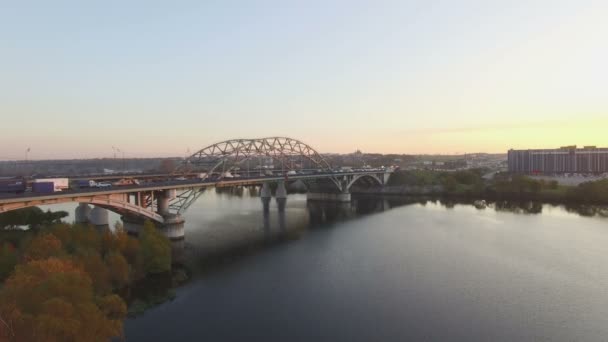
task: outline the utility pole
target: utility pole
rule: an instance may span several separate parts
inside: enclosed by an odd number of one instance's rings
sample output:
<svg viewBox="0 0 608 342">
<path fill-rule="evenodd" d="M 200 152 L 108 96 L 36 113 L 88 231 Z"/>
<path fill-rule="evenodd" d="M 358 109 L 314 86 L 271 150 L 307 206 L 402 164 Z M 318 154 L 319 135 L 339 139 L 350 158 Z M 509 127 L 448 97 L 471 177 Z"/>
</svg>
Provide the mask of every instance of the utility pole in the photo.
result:
<svg viewBox="0 0 608 342">
<path fill-rule="evenodd" d="M 125 158 L 125 154 L 124 150 L 117 149 L 122 155 L 122 167 L 124 173 L 126 170 Z"/>
<path fill-rule="evenodd" d="M 23 171 L 24 176 L 27 172 L 27 168 L 28 160 L 29 153 L 31 149 L 29 146 L 25 151 L 25 158 L 23 170 Z"/>
</svg>

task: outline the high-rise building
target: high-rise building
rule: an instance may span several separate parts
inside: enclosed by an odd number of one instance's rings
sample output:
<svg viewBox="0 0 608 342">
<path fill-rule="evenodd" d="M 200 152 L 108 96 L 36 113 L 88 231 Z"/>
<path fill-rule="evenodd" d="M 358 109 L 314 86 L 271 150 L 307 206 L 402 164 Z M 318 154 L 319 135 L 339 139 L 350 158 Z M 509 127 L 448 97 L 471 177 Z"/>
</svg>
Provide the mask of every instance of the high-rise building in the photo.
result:
<svg viewBox="0 0 608 342">
<path fill-rule="evenodd" d="M 578 148 L 575 146 L 565 146 L 558 149 L 544 149 L 514 150 L 512 149 L 508 151 L 508 168 L 510 172 L 530 174 L 547 173 L 601 173 L 608 172 L 608 148 L 598 148 L 594 146 L 586 146 L 582 148 Z"/>
</svg>

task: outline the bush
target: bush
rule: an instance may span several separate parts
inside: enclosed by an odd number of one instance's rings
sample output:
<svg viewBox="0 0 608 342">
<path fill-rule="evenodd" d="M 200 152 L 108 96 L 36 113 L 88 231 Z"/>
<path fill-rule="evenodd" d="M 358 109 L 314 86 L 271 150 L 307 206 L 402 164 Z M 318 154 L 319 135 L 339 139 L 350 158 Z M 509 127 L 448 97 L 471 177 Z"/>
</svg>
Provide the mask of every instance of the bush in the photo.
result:
<svg viewBox="0 0 608 342">
<path fill-rule="evenodd" d="M 143 264 L 143 269 L 146 274 L 155 274 L 170 271 L 171 267 L 171 245 L 169 240 L 159 232 L 151 221 L 147 220 L 144 224 L 140 239 L 140 259 Z"/>
</svg>

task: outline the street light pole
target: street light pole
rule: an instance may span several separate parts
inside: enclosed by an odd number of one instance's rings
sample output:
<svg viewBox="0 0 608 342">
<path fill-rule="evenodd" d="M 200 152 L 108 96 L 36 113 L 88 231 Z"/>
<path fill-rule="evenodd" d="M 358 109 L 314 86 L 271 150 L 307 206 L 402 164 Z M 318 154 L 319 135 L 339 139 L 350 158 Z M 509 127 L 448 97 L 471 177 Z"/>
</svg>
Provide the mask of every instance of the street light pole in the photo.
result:
<svg viewBox="0 0 608 342">
<path fill-rule="evenodd" d="M 25 151 L 25 158 L 23 170 L 23 174 L 25 175 L 27 171 L 27 166 L 29 153 L 31 149 L 29 146 Z"/>
</svg>

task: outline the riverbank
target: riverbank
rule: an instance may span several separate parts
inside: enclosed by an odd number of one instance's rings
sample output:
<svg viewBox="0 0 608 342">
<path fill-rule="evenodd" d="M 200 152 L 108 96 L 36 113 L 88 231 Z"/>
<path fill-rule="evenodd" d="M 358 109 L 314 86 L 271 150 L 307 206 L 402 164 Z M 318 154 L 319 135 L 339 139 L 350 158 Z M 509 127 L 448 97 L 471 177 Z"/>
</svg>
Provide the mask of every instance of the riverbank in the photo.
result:
<svg viewBox="0 0 608 342">
<path fill-rule="evenodd" d="M 414 171 L 403 171 L 395 173 L 387 185 L 383 187 L 365 188 L 354 188 L 352 193 L 362 195 L 401 196 L 432 196 L 467 199 L 537 201 L 552 203 L 575 204 L 594 204 L 599 205 L 608 204 L 608 179 L 603 179 L 581 183 L 575 186 L 560 185 L 555 181 L 546 181 L 542 179 L 535 179 L 521 175 L 497 174 L 491 179 L 484 179 L 482 170 L 472 170 L 453 172 L 444 172 L 418 170 Z"/>
</svg>

